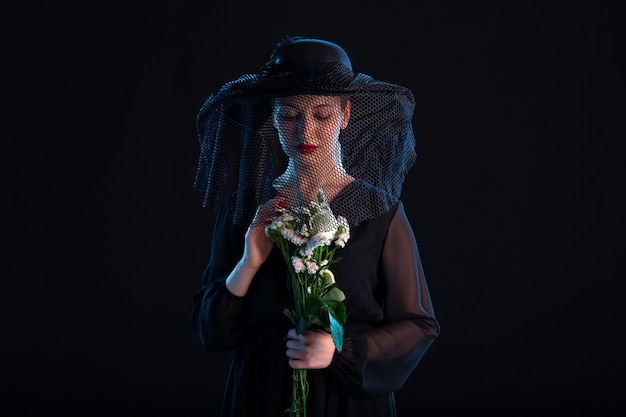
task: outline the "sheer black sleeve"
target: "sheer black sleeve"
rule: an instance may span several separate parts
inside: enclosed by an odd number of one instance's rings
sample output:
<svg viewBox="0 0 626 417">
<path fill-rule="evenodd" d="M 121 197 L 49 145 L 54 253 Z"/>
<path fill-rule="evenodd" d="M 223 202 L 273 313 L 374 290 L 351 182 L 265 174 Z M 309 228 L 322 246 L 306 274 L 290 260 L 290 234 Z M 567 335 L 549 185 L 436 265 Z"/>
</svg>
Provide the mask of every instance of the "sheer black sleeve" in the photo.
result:
<svg viewBox="0 0 626 417">
<path fill-rule="evenodd" d="M 190 323 L 206 351 L 220 351 L 230 349 L 237 345 L 243 336 L 245 331 L 244 323 L 248 306 L 247 297 L 239 297 L 233 294 L 226 288 L 225 283 L 226 278 L 238 261 L 241 255 L 244 235 L 245 232 L 233 224 L 232 215 L 229 204 L 225 204 L 218 213 L 213 231 L 211 248 L 210 261 L 202 276 L 202 287 L 192 298 L 193 308 Z"/>
<path fill-rule="evenodd" d="M 436 337 L 439 335 L 439 324 L 435 316 L 416 241 L 411 226 L 400 202 L 391 221 L 382 250 L 380 264 L 380 273 L 383 281 L 384 293 L 382 297 L 382 305 L 384 317 L 380 324 L 366 330 L 355 329 L 346 331 L 343 352 L 335 354 L 330 370 L 340 384 L 361 395 L 382 395 L 396 390 L 402 387 Z"/>
</svg>

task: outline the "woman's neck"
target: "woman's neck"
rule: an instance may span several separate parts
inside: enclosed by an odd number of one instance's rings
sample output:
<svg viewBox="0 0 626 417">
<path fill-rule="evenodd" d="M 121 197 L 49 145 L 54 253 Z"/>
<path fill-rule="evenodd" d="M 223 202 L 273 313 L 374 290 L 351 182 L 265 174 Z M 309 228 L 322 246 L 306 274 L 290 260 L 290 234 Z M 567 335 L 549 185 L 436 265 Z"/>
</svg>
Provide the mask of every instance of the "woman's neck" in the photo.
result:
<svg viewBox="0 0 626 417">
<path fill-rule="evenodd" d="M 342 167 L 334 164 L 310 166 L 298 166 L 290 160 L 288 167 L 284 173 L 274 182 L 274 186 L 279 194 L 284 194 L 290 201 L 292 196 L 295 198 L 287 204 L 295 205 L 306 204 L 310 201 L 317 201 L 317 193 L 319 189 L 323 190 L 328 201 L 331 201 L 343 188 L 354 180 Z"/>
</svg>

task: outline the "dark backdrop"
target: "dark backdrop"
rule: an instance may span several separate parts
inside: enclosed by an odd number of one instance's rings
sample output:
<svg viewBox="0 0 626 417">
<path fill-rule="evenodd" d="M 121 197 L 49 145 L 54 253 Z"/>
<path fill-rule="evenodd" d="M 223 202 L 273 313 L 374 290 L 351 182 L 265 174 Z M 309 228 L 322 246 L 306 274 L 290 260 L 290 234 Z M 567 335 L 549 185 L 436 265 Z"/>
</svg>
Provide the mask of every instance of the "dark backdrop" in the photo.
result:
<svg viewBox="0 0 626 417">
<path fill-rule="evenodd" d="M 624 140 L 623 45 L 617 41 L 621 22 L 616 8 L 604 3 L 548 2 L 474 2 L 260 1 L 236 2 L 134 2 L 130 1 L 22 2 L 20 6 L 2 6 L 2 202 L 3 206 L 1 388 L 0 412 L 13 416 L 216 416 L 230 354 L 205 354 L 187 322 L 193 296 L 209 254 L 212 215 L 201 208 L 200 195 L 192 189 L 198 147 L 195 134 L 195 114 L 210 93 L 242 73 L 256 71 L 282 36 L 299 34 L 318 36 L 344 45 L 357 71 L 411 88 L 418 100 L 414 122 L 419 157 L 406 182 L 403 198 L 416 235 L 442 332 L 397 397 L 399 416 L 522 415 L 599 415 L 624 410 L 624 305 L 622 299 L 623 215 L 618 208 L 624 180 L 619 143 Z"/>
</svg>

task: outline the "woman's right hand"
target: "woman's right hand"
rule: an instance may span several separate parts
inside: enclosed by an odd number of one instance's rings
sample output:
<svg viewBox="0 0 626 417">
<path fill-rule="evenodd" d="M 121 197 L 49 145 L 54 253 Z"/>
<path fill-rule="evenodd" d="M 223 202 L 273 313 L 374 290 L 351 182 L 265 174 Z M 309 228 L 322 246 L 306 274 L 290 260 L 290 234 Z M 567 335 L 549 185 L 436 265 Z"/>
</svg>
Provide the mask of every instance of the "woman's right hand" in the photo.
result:
<svg viewBox="0 0 626 417">
<path fill-rule="evenodd" d="M 279 196 L 259 206 L 253 220 L 246 233 L 244 251 L 242 259 L 243 264 L 249 268 L 258 269 L 265 261 L 268 257 L 273 247 L 273 243 L 265 233 L 265 226 L 269 225 L 280 213 L 280 209 L 284 207 L 285 198 Z"/>
<path fill-rule="evenodd" d="M 240 297 L 246 295 L 253 279 L 257 271 L 260 267 L 267 259 L 273 247 L 273 243 L 265 233 L 265 226 L 271 223 L 280 213 L 280 209 L 284 207 L 285 198 L 281 197 L 277 197 L 263 204 L 258 208 L 254 219 L 247 231 L 245 237 L 244 252 L 242 257 L 231 273 L 226 279 L 225 285 L 230 292 L 235 295 Z"/>
</svg>

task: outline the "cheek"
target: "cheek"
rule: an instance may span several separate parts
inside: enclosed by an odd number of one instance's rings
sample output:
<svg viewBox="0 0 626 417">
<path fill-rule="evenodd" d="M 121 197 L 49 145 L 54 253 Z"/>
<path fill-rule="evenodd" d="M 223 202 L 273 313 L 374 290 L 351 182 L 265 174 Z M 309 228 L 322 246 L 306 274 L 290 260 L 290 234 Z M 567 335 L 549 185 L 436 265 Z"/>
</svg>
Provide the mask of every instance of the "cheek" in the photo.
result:
<svg viewBox="0 0 626 417">
<path fill-rule="evenodd" d="M 283 151 L 287 152 L 291 147 L 289 141 L 289 139 L 279 133 L 279 141 Z"/>
<path fill-rule="evenodd" d="M 278 136 L 280 144 L 284 152 L 288 154 L 289 156 L 292 151 L 295 145 L 294 140 L 294 135 L 292 131 L 288 127 L 284 125 L 280 125 L 277 129 Z"/>
<path fill-rule="evenodd" d="M 286 140 L 290 137 L 291 137 L 293 132 L 291 131 L 293 130 L 290 124 L 286 123 L 275 123 L 275 127 L 279 136 L 281 139 L 281 141 Z"/>
<path fill-rule="evenodd" d="M 319 127 L 318 133 L 318 137 L 323 138 L 324 142 L 328 143 L 334 141 L 338 136 L 340 132 L 340 123 L 329 123 Z"/>
<path fill-rule="evenodd" d="M 336 145 L 338 140 L 338 135 L 340 130 L 334 126 L 328 126 L 325 130 L 318 135 L 318 143 L 324 151 L 324 153 L 328 154 L 332 153 L 336 149 Z"/>
</svg>

